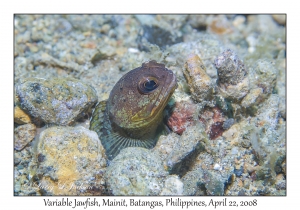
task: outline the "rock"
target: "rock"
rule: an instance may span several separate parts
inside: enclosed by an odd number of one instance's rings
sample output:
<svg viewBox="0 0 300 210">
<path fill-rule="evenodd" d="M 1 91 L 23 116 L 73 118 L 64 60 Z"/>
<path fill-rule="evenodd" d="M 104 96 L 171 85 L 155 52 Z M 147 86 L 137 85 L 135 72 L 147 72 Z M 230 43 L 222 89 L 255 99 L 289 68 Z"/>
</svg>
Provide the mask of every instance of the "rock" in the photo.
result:
<svg viewBox="0 0 300 210">
<path fill-rule="evenodd" d="M 16 153 L 15 151 L 14 156 L 14 166 L 18 165 L 22 160 L 22 158 L 20 154 L 21 153 Z"/>
<path fill-rule="evenodd" d="M 200 36 L 197 36 L 197 39 L 193 40 L 187 42 L 187 41 L 173 45 L 167 49 L 168 57 L 164 61 L 166 66 L 169 66 L 172 70 L 176 72 L 178 76 L 183 74 L 184 68 L 185 63 L 187 62 L 187 58 L 192 54 L 197 54 L 201 59 L 206 69 L 206 73 L 213 81 L 215 87 L 215 80 L 217 76 L 217 71 L 213 62 L 213 58 L 217 57 L 219 53 L 220 54 L 223 47 L 221 48 L 222 44 L 220 40 L 216 36 L 212 36 L 206 33 L 199 33 Z M 188 38 L 189 34 L 185 34 L 185 38 L 190 39 Z"/>
<path fill-rule="evenodd" d="M 41 133 L 37 145 L 37 154 L 38 168 L 36 174 L 40 178 L 38 182 L 43 195 L 103 195 L 105 192 L 103 174 L 104 174 L 106 165 L 105 152 L 96 133 L 80 126 L 76 127 L 52 127 L 48 128 Z"/>
<path fill-rule="evenodd" d="M 213 17 L 211 21 L 209 21 L 208 27 L 208 31 L 210 31 L 217 34 L 227 34 L 232 32 L 232 26 L 231 22 L 227 20 L 226 16 L 222 15 L 217 15 L 219 16 Z"/>
<path fill-rule="evenodd" d="M 250 174 L 251 174 L 259 169 L 259 166 L 253 166 L 247 163 L 244 165 L 244 171 Z"/>
<path fill-rule="evenodd" d="M 66 34 L 70 32 L 72 29 L 72 24 L 67 20 L 63 18 L 59 18 L 61 19 L 58 19 L 58 21 L 55 21 L 55 30 L 56 30 L 60 33 Z"/>
<path fill-rule="evenodd" d="M 251 89 L 249 93 L 245 96 L 241 102 L 241 105 L 246 108 L 247 108 L 253 105 L 257 104 L 262 101 L 260 99 L 259 101 L 259 96 L 261 96 L 263 92 L 263 89 L 261 88 L 253 88 L 255 89 Z"/>
<path fill-rule="evenodd" d="M 194 170 L 190 171 L 185 175 L 181 179 L 184 185 L 184 190 L 183 195 L 191 196 L 194 195 L 199 195 L 199 191 L 203 191 L 200 195 L 215 195 L 217 196 L 224 195 L 224 190 L 225 184 L 227 181 L 229 177 L 222 177 L 220 173 L 218 171 L 214 171 L 204 170 L 200 168 L 198 170 Z"/>
<path fill-rule="evenodd" d="M 28 64 L 28 62 L 27 58 L 18 56 L 18 57 L 15 58 L 14 63 L 14 67 L 16 72 L 19 72 L 26 71 L 26 68 Z"/>
<path fill-rule="evenodd" d="M 236 53 L 231 50 L 232 49 L 228 49 L 221 53 L 217 58 L 216 58 L 214 62 L 218 72 L 218 82 L 224 84 L 229 85 L 229 84 L 233 85 L 237 85 L 239 83 L 244 79 L 248 72 L 243 63 L 239 58 Z"/>
<path fill-rule="evenodd" d="M 223 125 L 225 120 L 226 120 L 222 111 L 219 107 L 214 107 L 212 108 L 208 107 L 204 109 L 204 111 L 200 114 L 199 118 L 201 122 L 205 125 L 205 131 L 211 140 L 214 140 L 221 136 L 224 131 Z"/>
<path fill-rule="evenodd" d="M 277 94 L 271 94 L 267 100 L 260 104 L 260 108 L 258 113 L 256 117 L 252 118 L 249 124 L 248 132 L 243 136 L 250 140 L 252 149 L 257 161 L 261 167 L 261 170 L 256 171 L 257 179 L 272 183 L 275 179 L 277 174 L 284 172 L 285 169 L 282 168 L 282 164 L 286 159 L 286 152 L 285 137 L 281 135 L 282 129 L 285 130 L 285 123 L 280 124 L 280 112 L 279 107 L 280 99 Z"/>
<path fill-rule="evenodd" d="M 108 32 L 109 32 L 111 28 L 110 24 L 105 24 L 101 27 L 100 32 L 104 34 L 108 34 Z"/>
<path fill-rule="evenodd" d="M 189 158 L 193 153 L 197 153 L 201 147 L 201 142 L 207 141 L 207 138 L 205 134 L 204 129 L 199 123 L 194 126 L 188 127 L 186 131 L 180 137 L 176 134 L 172 133 L 167 136 L 160 136 L 160 137 L 156 145 L 152 150 L 155 154 L 158 154 L 163 161 L 164 167 L 173 173 L 180 174 L 184 173 L 185 169 L 188 165 L 192 163 L 192 160 L 189 160 Z"/>
<path fill-rule="evenodd" d="M 210 130 L 208 134 L 211 140 L 214 140 L 221 136 L 222 136 L 222 134 L 224 131 L 223 126 L 223 122 L 217 122 L 213 124 L 212 123 Z"/>
<path fill-rule="evenodd" d="M 180 135 L 185 131 L 187 127 L 194 125 L 198 117 L 197 108 L 196 104 L 186 101 L 179 101 L 181 102 L 176 102 L 171 114 L 168 119 L 167 124 L 170 129 L 174 132 Z"/>
<path fill-rule="evenodd" d="M 285 138 L 279 138 L 279 132 L 281 125 L 278 125 L 279 120 L 280 116 L 279 109 L 279 96 L 275 94 L 271 94 L 267 100 L 262 103 L 259 112 L 256 117 L 251 120 L 250 124 L 253 125 L 249 130 L 248 134 L 246 138 L 250 139 L 252 147 L 256 153 L 257 157 L 260 161 L 260 165 L 263 164 L 267 160 L 271 158 L 270 154 L 274 153 L 274 155 L 279 157 L 281 153 L 285 153 Z M 268 165 L 267 168 L 271 168 Z"/>
<path fill-rule="evenodd" d="M 262 88 L 263 92 L 263 94 L 262 94 L 265 98 L 270 94 L 271 94 L 276 84 L 277 74 L 277 70 L 274 65 L 270 60 L 258 60 L 253 66 L 251 75 L 250 80 L 251 83 L 254 88 Z"/>
<path fill-rule="evenodd" d="M 248 122 L 246 121 L 242 121 L 233 125 L 227 130 L 223 132 L 222 137 L 224 137 L 225 140 L 230 142 L 230 144 L 236 146 L 242 141 L 243 141 L 243 130 L 245 129 L 244 126 L 247 125 Z"/>
<path fill-rule="evenodd" d="M 226 130 L 228 130 L 235 122 L 233 118 L 231 118 L 227 119 L 226 121 L 224 121 L 223 125 L 223 129 Z"/>
<path fill-rule="evenodd" d="M 18 106 L 15 106 L 14 109 L 14 122 L 18 124 L 26 124 L 31 122 L 31 120 L 29 116 Z"/>
<path fill-rule="evenodd" d="M 30 43 L 26 44 L 31 52 L 33 53 L 37 53 L 39 51 L 39 47 L 35 44 L 28 44 Z"/>
<path fill-rule="evenodd" d="M 16 181 L 14 185 L 14 192 L 17 193 L 21 191 L 21 185 L 20 181 Z"/>
<path fill-rule="evenodd" d="M 30 30 L 29 32 L 28 30 L 18 36 L 16 39 L 17 44 L 20 44 L 30 42 L 31 36 Z"/>
<path fill-rule="evenodd" d="M 278 24 L 282 25 L 286 25 L 286 15 L 282 14 L 273 14 L 272 17 Z"/>
<path fill-rule="evenodd" d="M 173 132 L 168 135 L 167 136 L 163 135 L 160 136 L 155 146 L 152 150 L 155 153 L 163 160 L 164 167 L 167 169 L 167 161 L 166 163 L 167 158 L 171 155 L 172 151 L 176 148 L 176 146 L 180 140 L 180 136 L 177 134 Z"/>
<path fill-rule="evenodd" d="M 171 175 L 167 177 L 164 184 L 164 188 L 162 190 L 160 194 L 160 196 L 164 196 L 169 195 L 167 196 L 174 195 L 183 195 L 183 184 L 179 178 L 179 177 L 175 175 Z"/>
<path fill-rule="evenodd" d="M 29 78 L 19 84 L 16 91 L 22 108 L 32 116 L 43 121 L 48 124 L 68 125 L 78 118 L 83 116 L 83 115 L 91 106 L 97 102 L 97 98 L 96 91 L 90 86 L 83 83 L 76 79 L 70 78 L 54 78 L 47 80 L 40 78 Z"/>
<path fill-rule="evenodd" d="M 239 15 L 235 16 L 235 17 L 232 23 L 234 27 L 239 28 L 241 28 L 241 25 L 244 25 L 246 21 L 246 17 L 242 15 Z"/>
<path fill-rule="evenodd" d="M 232 51 L 231 49 L 226 50 L 217 57 L 214 62 L 218 72 L 218 82 L 219 90 L 222 96 L 226 98 L 240 99 L 248 93 L 249 89 L 249 84 L 248 77 L 246 77 L 248 73 L 247 69 L 244 66 L 243 62 L 238 58 L 237 54 Z"/>
<path fill-rule="evenodd" d="M 271 170 L 269 168 L 261 167 L 256 171 L 256 178 L 259 180 L 263 180 L 271 178 Z"/>
<path fill-rule="evenodd" d="M 245 77 L 241 82 L 236 85 L 230 85 L 226 86 L 222 84 L 220 84 L 218 89 L 220 94 L 225 98 L 231 100 L 240 100 L 248 94 L 249 90 L 249 81 L 248 77 Z"/>
<path fill-rule="evenodd" d="M 261 14 L 263 15 L 249 15 L 247 18 L 248 23 L 248 27 L 252 28 L 252 31 L 256 31 L 259 33 L 264 34 L 262 33 L 268 34 L 277 33 L 279 32 L 279 28 L 275 21 L 274 20 L 271 15 L 267 15 Z"/>
<path fill-rule="evenodd" d="M 186 79 L 190 88 L 191 95 L 194 100 L 200 102 L 211 99 L 213 91 L 214 85 L 211 79 L 206 72 L 206 68 L 203 63 L 199 56 L 195 54 L 191 54 L 187 57 L 187 61 L 185 63 L 184 70 L 183 72 Z"/>
<path fill-rule="evenodd" d="M 217 140 L 215 141 L 208 141 L 204 143 L 200 153 L 197 154 L 193 159 L 193 164 L 189 165 L 189 169 L 181 178 L 182 183 L 183 181 L 184 187 L 184 195 L 225 195 L 225 186 L 229 184 L 231 178 L 234 174 L 235 158 L 238 155 L 232 155 L 229 151 L 228 153 L 228 148 L 231 148 L 230 142 L 223 140 Z M 234 124 L 227 132 L 232 129 Z"/>
<path fill-rule="evenodd" d="M 135 17 L 142 25 L 146 25 L 150 26 L 155 24 L 156 22 L 155 16 L 151 15 L 147 15 L 143 14 L 144 15 L 135 15 Z"/>
<path fill-rule="evenodd" d="M 160 194 L 164 187 L 164 181 L 168 175 L 168 174 L 164 169 L 161 159 L 151 151 L 147 149 L 139 147 L 129 147 L 122 150 L 111 162 L 107 169 L 105 176 L 108 190 L 111 194 L 116 195 L 146 195 L 151 196 Z"/>
<path fill-rule="evenodd" d="M 214 166 L 214 170 L 218 171 L 222 170 L 222 168 L 217 162 Z"/>
<path fill-rule="evenodd" d="M 248 15 L 247 18 L 248 32 L 246 32 L 246 39 L 248 43 L 248 52 L 245 58 L 245 62 L 249 64 L 250 66 L 255 62 L 260 59 L 267 59 L 274 60 L 279 57 L 280 52 L 283 48 L 285 52 L 286 44 L 286 28 L 278 25 L 273 19 L 271 15 Z M 261 35 L 257 36 L 258 32 Z M 260 36 L 263 34 L 265 36 Z"/>
<path fill-rule="evenodd" d="M 214 170 L 217 170 L 218 171 L 222 169 L 222 167 L 218 164 L 216 163 L 214 166 Z"/>
<path fill-rule="evenodd" d="M 275 185 L 277 190 L 286 190 L 286 181 L 283 174 L 279 174 L 276 176 L 276 180 Z"/>
<path fill-rule="evenodd" d="M 34 139 L 36 132 L 36 126 L 33 124 L 24 124 L 26 125 L 21 125 L 16 128 L 15 127 L 14 134 L 14 148 L 17 150 L 21 150 L 30 142 Z"/>
<path fill-rule="evenodd" d="M 238 177 L 242 176 L 242 175 L 244 171 L 244 167 L 239 165 L 237 165 L 234 170 L 235 175 Z"/>
</svg>

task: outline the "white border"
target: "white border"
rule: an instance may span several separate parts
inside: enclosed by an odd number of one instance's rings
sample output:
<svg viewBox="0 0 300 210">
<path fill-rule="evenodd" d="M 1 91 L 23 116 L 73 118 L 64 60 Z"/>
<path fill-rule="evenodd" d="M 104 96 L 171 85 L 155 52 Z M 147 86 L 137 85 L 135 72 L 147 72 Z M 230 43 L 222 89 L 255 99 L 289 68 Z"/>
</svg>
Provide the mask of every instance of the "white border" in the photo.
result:
<svg viewBox="0 0 300 210">
<path fill-rule="evenodd" d="M 287 113 L 288 124 L 287 133 L 287 197 L 226 197 L 229 199 L 238 201 L 247 200 L 258 199 L 259 204 L 255 209 L 267 209 L 290 207 L 294 209 L 299 208 L 299 175 L 300 171 L 298 167 L 299 158 L 300 140 L 298 137 L 299 123 L 298 119 L 299 113 L 299 80 L 300 76 L 299 59 L 299 14 L 299 5 L 286 1 L 276 1 L 272 0 L 263 1 L 259 0 L 243 1 L 239 0 L 231 1 L 195 1 L 160 1 L 156 0 L 146 1 L 76 1 L 70 1 L 54 0 L 48 1 L 19 0 L 10 2 L 6 1 L 1 3 L 1 16 L 0 20 L 1 26 L 1 63 L 0 67 L 1 115 L 1 142 L 0 151 L 1 159 L 0 206 L 1 209 L 43 209 L 54 209 L 50 207 L 44 207 L 44 198 L 57 199 L 61 197 L 14 197 L 13 194 L 13 13 L 111 13 L 287 13 L 287 89 L 288 102 Z M 185 200 L 191 199 L 204 200 L 208 201 L 213 197 L 179 197 Z M 164 202 L 165 197 L 140 197 L 143 199 L 156 200 L 160 200 Z M 85 200 L 87 197 L 71 197 L 71 199 L 76 199 Z M 214 200 L 222 200 L 222 197 L 215 197 Z M 102 197 L 97 197 L 97 199 L 102 199 Z M 107 209 L 102 206 L 101 209 Z"/>
</svg>

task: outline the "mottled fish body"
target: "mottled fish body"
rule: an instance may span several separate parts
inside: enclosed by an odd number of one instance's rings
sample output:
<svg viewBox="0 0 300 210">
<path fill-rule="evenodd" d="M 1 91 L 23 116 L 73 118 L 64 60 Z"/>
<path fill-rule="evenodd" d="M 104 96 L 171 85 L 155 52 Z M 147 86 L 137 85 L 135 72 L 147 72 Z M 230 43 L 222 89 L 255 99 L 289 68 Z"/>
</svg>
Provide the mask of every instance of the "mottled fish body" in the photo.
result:
<svg viewBox="0 0 300 210">
<path fill-rule="evenodd" d="M 121 149 L 128 147 L 138 147 L 151 148 L 155 146 L 157 140 L 158 128 L 162 123 L 163 111 L 177 86 L 176 76 L 172 71 L 168 69 L 162 64 L 160 64 L 155 61 L 150 61 L 146 63 L 143 63 L 141 67 L 132 70 L 123 76 L 115 85 L 111 92 L 108 100 L 98 103 L 93 113 L 90 126 L 90 129 L 96 131 L 106 151 L 108 159 L 112 159 L 119 153 Z"/>
</svg>

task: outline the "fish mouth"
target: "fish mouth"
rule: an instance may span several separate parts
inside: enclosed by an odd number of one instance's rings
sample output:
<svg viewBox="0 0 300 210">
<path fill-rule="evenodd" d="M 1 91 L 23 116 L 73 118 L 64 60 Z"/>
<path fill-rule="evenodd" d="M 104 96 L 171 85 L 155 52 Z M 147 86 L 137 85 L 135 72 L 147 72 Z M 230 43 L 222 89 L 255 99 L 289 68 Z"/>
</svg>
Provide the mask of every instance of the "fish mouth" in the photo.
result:
<svg viewBox="0 0 300 210">
<path fill-rule="evenodd" d="M 170 70 L 168 70 L 169 72 L 166 82 L 170 84 L 168 85 L 167 89 L 163 92 L 165 93 L 162 93 L 164 97 L 163 101 L 160 102 L 161 106 L 159 106 L 164 108 L 167 104 L 169 100 L 173 94 L 178 85 L 177 83 L 177 79 L 175 74 Z M 158 105 L 157 107 L 159 107 Z"/>
</svg>

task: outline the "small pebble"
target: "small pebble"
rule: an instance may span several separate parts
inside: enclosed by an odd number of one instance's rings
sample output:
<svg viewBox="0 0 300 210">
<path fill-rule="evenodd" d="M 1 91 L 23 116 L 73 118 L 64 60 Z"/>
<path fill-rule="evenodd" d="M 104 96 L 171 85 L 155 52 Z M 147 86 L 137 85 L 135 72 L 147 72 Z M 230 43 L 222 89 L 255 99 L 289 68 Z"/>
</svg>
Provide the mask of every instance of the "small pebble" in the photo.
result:
<svg viewBox="0 0 300 210">
<path fill-rule="evenodd" d="M 183 184 L 180 179 L 177 175 L 171 175 L 166 178 L 164 187 L 161 193 L 160 192 L 160 196 L 164 196 L 169 195 L 167 196 L 176 195 L 183 195 Z"/>
<path fill-rule="evenodd" d="M 215 164 L 214 166 L 214 170 L 217 170 L 218 171 L 222 169 L 220 165 L 219 164 Z"/>
<path fill-rule="evenodd" d="M 235 122 L 233 118 L 229 118 L 231 119 L 227 119 L 223 124 L 223 128 L 226 130 L 228 130 Z"/>
<path fill-rule="evenodd" d="M 285 190 L 286 188 L 286 181 L 283 174 L 279 174 L 276 176 L 276 180 L 275 185 L 277 190 Z"/>
<path fill-rule="evenodd" d="M 286 25 L 286 15 L 284 14 L 273 14 L 272 17 L 278 24 L 282 25 Z"/>
<path fill-rule="evenodd" d="M 219 34 L 226 34 L 231 32 L 232 30 L 231 26 L 231 22 L 228 21 L 227 18 L 222 15 L 219 15 L 214 18 L 209 25 L 208 29 L 214 33 Z"/>
<path fill-rule="evenodd" d="M 237 155 L 238 153 L 238 147 L 233 147 L 231 151 L 232 156 L 233 155 Z"/>
<path fill-rule="evenodd" d="M 139 50 L 136 48 L 128 48 L 128 52 L 131 53 L 139 53 Z"/>
<path fill-rule="evenodd" d="M 36 132 L 36 126 L 33 124 L 24 124 L 26 125 L 21 125 L 16 128 L 15 127 L 14 134 L 14 142 L 15 140 L 14 148 L 17 150 L 21 150 L 30 142 L 34 139 Z"/>
<path fill-rule="evenodd" d="M 233 25 L 236 27 L 240 26 L 240 25 L 245 23 L 246 19 L 246 17 L 241 15 L 237 15 L 234 19 L 233 21 Z"/>
<path fill-rule="evenodd" d="M 243 167 L 237 166 L 236 167 L 234 170 L 234 172 L 238 178 L 239 177 L 242 176 L 244 169 Z"/>
<path fill-rule="evenodd" d="M 14 122 L 18 124 L 26 124 L 31 122 L 31 120 L 28 114 L 25 113 L 20 107 L 16 106 L 15 105 L 14 112 Z"/>
<path fill-rule="evenodd" d="M 249 93 L 245 96 L 241 102 L 241 105 L 246 108 L 258 103 L 259 102 L 261 101 L 256 99 L 258 99 L 261 94 L 262 96 L 263 90 L 262 88 L 254 88 L 256 89 L 251 89 Z"/>
<path fill-rule="evenodd" d="M 16 193 L 21 191 L 21 185 L 20 181 L 16 181 L 14 185 L 14 192 Z"/>
<path fill-rule="evenodd" d="M 274 88 L 275 88 L 278 71 L 276 67 L 275 68 L 275 63 L 270 60 L 265 59 L 263 60 L 261 59 L 254 63 L 253 67 L 254 73 L 250 78 L 251 83 L 259 88 L 261 88 L 263 93 L 259 94 L 261 95 L 265 96 L 265 97 L 272 93 Z M 260 91 L 258 90 L 253 93 L 256 95 L 259 93 L 255 93 Z"/>
</svg>

